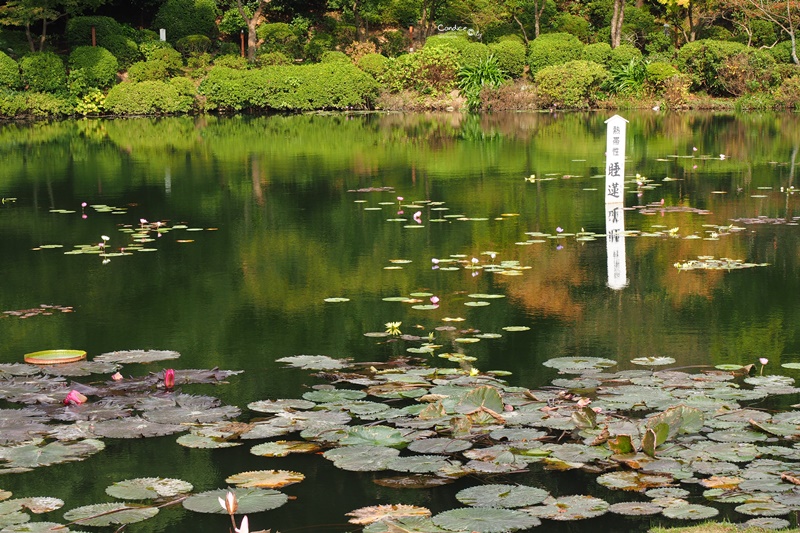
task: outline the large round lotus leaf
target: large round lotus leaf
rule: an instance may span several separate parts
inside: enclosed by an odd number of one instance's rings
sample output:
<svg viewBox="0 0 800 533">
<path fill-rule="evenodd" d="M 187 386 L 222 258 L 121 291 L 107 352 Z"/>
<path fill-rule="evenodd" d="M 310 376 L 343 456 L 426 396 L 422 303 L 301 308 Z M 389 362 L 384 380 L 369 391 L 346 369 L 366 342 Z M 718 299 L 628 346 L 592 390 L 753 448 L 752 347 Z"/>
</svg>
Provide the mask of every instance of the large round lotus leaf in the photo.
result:
<svg viewBox="0 0 800 533">
<path fill-rule="evenodd" d="M 703 492 L 703 497 L 708 500 L 720 503 L 733 503 L 738 504 L 748 502 L 754 497 L 753 493 L 739 491 L 726 488 L 716 488 L 714 489 L 709 489 Z"/>
<path fill-rule="evenodd" d="M 614 504 L 609 507 L 610 512 L 622 515 L 631 516 L 640 516 L 660 514 L 662 510 L 662 507 L 650 502 L 623 502 Z"/>
<path fill-rule="evenodd" d="M 26 508 L 35 514 L 40 514 L 50 512 L 59 509 L 64 506 L 64 501 L 60 499 L 51 497 L 30 497 L 28 498 L 23 498 L 16 500 L 10 500 L 9 502 L 14 501 L 18 501 L 22 507 Z"/>
<path fill-rule="evenodd" d="M 222 407 L 204 408 L 200 407 L 196 408 L 174 407 L 143 412 L 143 417 L 149 421 L 164 424 L 212 423 L 237 417 L 241 412 L 238 407 L 232 406 L 220 406 Z"/>
<path fill-rule="evenodd" d="M 795 380 L 789 376 L 773 375 L 769 375 L 765 376 L 754 376 L 745 378 L 744 382 L 756 386 L 763 387 L 784 386 L 790 386 L 794 384 Z"/>
<path fill-rule="evenodd" d="M 490 484 L 488 485 L 480 485 L 461 490 L 456 494 L 456 498 L 462 503 L 474 507 L 488 507 L 511 508 L 521 507 L 538 504 L 545 500 L 550 493 L 539 488 L 521 485 Z"/>
<path fill-rule="evenodd" d="M 647 366 L 660 366 L 673 364 L 677 361 L 671 357 L 662 356 L 658 357 L 654 356 L 648 357 L 640 357 L 632 359 L 631 363 L 638 365 Z"/>
<path fill-rule="evenodd" d="M 305 477 L 302 473 L 284 470 L 262 470 L 239 473 L 228 477 L 225 481 L 240 487 L 249 488 L 254 487 L 276 489 L 285 486 L 301 482 Z"/>
<path fill-rule="evenodd" d="M 253 446 L 250 451 L 252 454 L 267 457 L 283 457 L 293 453 L 310 453 L 318 451 L 321 447 L 317 444 L 312 442 L 298 441 L 278 441 L 274 442 L 269 442 Z"/>
<path fill-rule="evenodd" d="M 293 367 L 314 370 L 332 370 L 341 369 L 349 366 L 349 360 L 345 360 L 335 359 L 328 356 L 320 355 L 300 355 L 296 356 L 284 357 L 276 360 L 276 362 L 281 362 L 286 363 Z"/>
<path fill-rule="evenodd" d="M 187 493 L 193 490 L 192 484 L 179 479 L 150 477 L 148 478 L 136 478 L 117 482 L 106 488 L 106 493 L 111 496 L 120 499 L 141 500 L 175 496 L 179 494 Z"/>
<path fill-rule="evenodd" d="M 676 487 L 662 487 L 660 488 L 655 488 L 647 490 L 645 493 L 646 496 L 652 498 L 683 498 L 689 495 L 689 491 L 687 490 Z"/>
<path fill-rule="evenodd" d="M 81 441 L 70 443 L 52 442 L 45 445 L 29 444 L 0 448 L 0 461 L 6 461 L 2 466 L 7 469 L 20 468 L 33 468 L 55 464 L 82 460 L 91 455 L 104 449 L 105 445 L 102 441 L 94 439 L 86 439 Z"/>
<path fill-rule="evenodd" d="M 335 466 L 344 470 L 355 471 L 377 471 L 389 469 L 388 464 L 401 453 L 395 448 L 365 445 L 355 445 L 332 449 L 325 452 L 323 455 L 326 459 L 333 461 Z"/>
<path fill-rule="evenodd" d="M 597 479 L 598 483 L 610 489 L 643 492 L 649 488 L 669 486 L 673 480 L 671 476 L 663 475 L 655 475 L 632 471 L 619 471 L 615 472 L 610 472 L 600 475 Z"/>
<path fill-rule="evenodd" d="M 553 445 L 551 456 L 566 462 L 579 463 L 587 463 L 592 461 L 605 459 L 612 455 L 611 451 L 605 448 L 597 446 L 590 446 L 579 444 L 574 444 L 568 443 L 561 445 Z"/>
<path fill-rule="evenodd" d="M 593 357 L 560 357 L 547 360 L 542 364 L 545 366 L 558 369 L 559 371 L 571 373 L 581 373 L 587 370 L 594 370 L 608 368 L 617 364 L 615 361 L 609 359 Z"/>
<path fill-rule="evenodd" d="M 64 514 L 64 519 L 80 525 L 103 527 L 115 524 L 129 524 L 143 521 L 158 514 L 159 509 L 155 507 L 137 507 L 119 503 L 104 503 L 84 506 L 73 509 Z"/>
<path fill-rule="evenodd" d="M 96 374 L 113 373 L 121 367 L 118 364 L 98 361 L 82 361 L 72 363 L 53 365 L 43 367 L 43 372 L 51 375 L 66 376 L 88 376 L 92 374 Z"/>
<path fill-rule="evenodd" d="M 460 413 L 471 413 L 483 408 L 488 409 L 496 413 L 502 413 L 504 408 L 504 404 L 499 392 L 495 387 L 487 386 L 482 386 L 471 390 L 462 396 L 459 403 L 456 406 L 456 411 Z"/>
<path fill-rule="evenodd" d="M 39 373 L 42 369 L 38 366 L 32 364 L 18 363 L 2 363 L 0 366 L 0 377 L 17 376 L 31 376 Z"/>
<path fill-rule="evenodd" d="M 538 517 L 561 521 L 568 521 L 586 519 L 600 516 L 606 513 L 609 508 L 609 504 L 603 500 L 595 497 L 584 495 L 572 495 L 558 498 L 546 505 L 526 508 L 525 511 L 530 514 Z"/>
<path fill-rule="evenodd" d="M 411 442 L 408 446 L 408 450 L 418 453 L 427 454 L 440 454 L 457 453 L 472 447 L 471 442 L 466 440 L 443 438 L 428 438 Z"/>
<path fill-rule="evenodd" d="M 24 357 L 25 362 L 34 364 L 49 365 L 76 362 L 86 358 L 86 352 L 82 350 L 62 349 L 53 349 L 49 350 L 44 350 L 25 354 Z"/>
<path fill-rule="evenodd" d="M 239 446 L 243 443 L 239 442 L 227 441 L 220 438 L 207 436 L 194 433 L 191 433 L 177 437 L 176 442 L 180 445 L 188 448 L 203 449 L 215 449 Z"/>
<path fill-rule="evenodd" d="M 431 511 L 426 508 L 417 506 L 401 504 L 390 504 L 365 507 L 346 513 L 346 516 L 350 516 L 349 522 L 354 524 L 363 525 L 370 524 L 379 521 L 402 517 L 430 517 Z"/>
<path fill-rule="evenodd" d="M 281 399 L 277 400 L 262 400 L 249 403 L 247 406 L 251 410 L 264 413 L 279 413 L 285 411 L 289 411 L 297 409 L 304 410 L 313 408 L 317 405 L 315 403 L 307 400 L 297 399 Z"/>
<path fill-rule="evenodd" d="M 0 490 L 0 501 L 6 500 L 10 498 L 12 495 L 12 493 L 8 491 L 2 490 Z"/>
<path fill-rule="evenodd" d="M 94 361 L 117 363 L 149 363 L 159 361 L 176 359 L 180 357 L 180 353 L 174 351 L 164 350 L 131 350 L 127 351 L 118 351 L 105 353 L 98 356 L 94 357 Z"/>
<path fill-rule="evenodd" d="M 475 507 L 455 509 L 443 512 L 432 517 L 433 524 L 451 531 L 467 531 L 475 533 L 494 533 L 511 532 L 538 526 L 541 522 L 535 517 L 523 512 L 509 509 L 491 508 L 479 508 Z"/>
<path fill-rule="evenodd" d="M 711 432 L 706 436 L 711 440 L 717 442 L 727 442 L 752 443 L 766 440 L 768 437 L 762 433 L 743 429 L 729 429 L 727 430 Z"/>
<path fill-rule="evenodd" d="M 735 510 L 740 513 L 749 515 L 762 516 L 780 516 L 788 514 L 792 511 L 791 507 L 772 501 L 768 501 L 766 502 L 761 502 L 745 503 L 736 507 Z"/>
<path fill-rule="evenodd" d="M 397 457 L 387 463 L 387 468 L 398 472 L 421 473 L 433 473 L 445 468 L 451 464 L 448 457 L 439 455 L 417 455 L 408 457 Z"/>
<path fill-rule="evenodd" d="M 226 510 L 219 502 L 220 497 L 224 502 L 229 491 L 235 494 L 238 506 L 235 514 L 249 514 L 278 508 L 288 501 L 287 495 L 273 489 L 249 488 L 235 488 L 231 489 L 220 489 L 203 492 L 189 496 L 182 504 L 188 510 L 204 513 L 227 514 Z"/>
<path fill-rule="evenodd" d="M 750 519 L 742 525 L 747 528 L 757 528 L 771 530 L 775 530 L 788 529 L 791 525 L 789 521 L 781 518 L 758 518 L 754 519 Z"/>
<path fill-rule="evenodd" d="M 448 484 L 455 482 L 455 477 L 442 477 L 431 475 L 425 475 L 413 474 L 415 475 L 398 476 L 394 476 L 376 479 L 372 481 L 378 485 L 395 489 L 424 489 L 436 487 Z"/>
<path fill-rule="evenodd" d="M 150 421 L 140 417 L 131 417 L 122 419 L 102 421 L 95 424 L 93 431 L 99 436 L 111 438 L 134 438 L 164 436 L 186 431 L 188 427 L 177 424 L 167 424 Z"/>
<path fill-rule="evenodd" d="M 341 445 L 350 446 L 359 445 L 382 446 L 396 448 L 403 448 L 408 444 L 409 439 L 397 429 L 386 426 L 358 426 L 349 430 L 347 436 L 339 441 Z"/>
<path fill-rule="evenodd" d="M 13 525 L 22 524 L 26 523 L 30 520 L 30 516 L 26 513 L 21 512 L 17 511 L 5 513 L 0 514 L 0 527 L 5 527 Z"/>
<path fill-rule="evenodd" d="M 675 504 L 667 507 L 662 511 L 663 515 L 669 518 L 689 520 L 702 520 L 711 518 L 715 516 L 719 513 L 718 509 L 706 506 L 694 504 Z"/>
<path fill-rule="evenodd" d="M 366 393 L 360 391 L 349 389 L 330 389 L 328 390 L 317 390 L 304 393 L 303 398 L 309 401 L 320 403 L 326 403 L 350 400 L 357 400 L 366 397 Z"/>
<path fill-rule="evenodd" d="M 531 442 L 546 436 L 546 432 L 530 428 L 503 428 L 492 431 L 489 436 L 496 441 L 505 440 L 513 443 L 524 442 Z M 513 418 L 507 418 L 507 423 L 513 423 Z"/>
<path fill-rule="evenodd" d="M 385 519 L 368 525 L 363 529 L 363 533 L 385 533 L 393 531 L 408 533 L 449 533 L 449 530 L 442 529 L 433 524 L 430 518 L 424 517 L 396 517 L 398 518 Z"/>
<path fill-rule="evenodd" d="M 6 527 L 1 530 L 2 533 L 67 533 L 71 530 L 62 524 L 51 522 L 30 522 L 28 523 L 13 525 Z"/>
</svg>

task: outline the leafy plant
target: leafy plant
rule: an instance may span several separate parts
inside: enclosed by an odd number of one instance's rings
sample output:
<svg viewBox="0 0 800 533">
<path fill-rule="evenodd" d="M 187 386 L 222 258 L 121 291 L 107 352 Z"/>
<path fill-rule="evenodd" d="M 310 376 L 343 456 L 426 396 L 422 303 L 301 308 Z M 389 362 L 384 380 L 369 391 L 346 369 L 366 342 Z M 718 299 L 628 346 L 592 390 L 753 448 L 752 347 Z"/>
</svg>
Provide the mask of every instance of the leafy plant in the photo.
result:
<svg viewBox="0 0 800 533">
<path fill-rule="evenodd" d="M 4 87 L 12 89 L 16 89 L 19 87 L 21 79 L 19 66 L 16 61 L 5 53 L 0 50 L 0 87 Z"/>
<path fill-rule="evenodd" d="M 55 93 L 64 91 L 66 88 L 66 69 L 61 58 L 52 52 L 36 52 L 25 56 L 20 61 L 21 77 L 22 81 L 31 91 Z"/>
<path fill-rule="evenodd" d="M 461 68 L 458 73 L 458 86 L 464 96 L 466 96 L 468 106 L 471 111 L 475 111 L 479 109 L 481 104 L 480 94 L 483 87 L 496 88 L 507 78 L 500 67 L 498 60 L 494 56 L 490 55 L 484 59 L 480 59 L 475 65 L 466 65 Z"/>
<path fill-rule="evenodd" d="M 74 49 L 70 55 L 68 63 L 71 70 L 78 69 L 82 69 L 85 74 L 85 78 L 90 87 L 104 88 L 110 86 L 115 82 L 118 68 L 118 61 L 108 50 L 100 46 L 81 46 Z"/>
<path fill-rule="evenodd" d="M 561 65 L 545 67 L 535 75 L 536 90 L 541 105 L 569 108 L 588 108 L 595 102 L 600 88 L 609 75 L 606 69 L 600 65 L 592 62 L 576 60 Z"/>
<path fill-rule="evenodd" d="M 643 59 L 631 59 L 629 63 L 626 65 L 612 69 L 607 80 L 603 83 L 603 88 L 612 93 L 631 96 L 640 95 L 644 90 L 648 75 L 647 64 Z"/>
</svg>

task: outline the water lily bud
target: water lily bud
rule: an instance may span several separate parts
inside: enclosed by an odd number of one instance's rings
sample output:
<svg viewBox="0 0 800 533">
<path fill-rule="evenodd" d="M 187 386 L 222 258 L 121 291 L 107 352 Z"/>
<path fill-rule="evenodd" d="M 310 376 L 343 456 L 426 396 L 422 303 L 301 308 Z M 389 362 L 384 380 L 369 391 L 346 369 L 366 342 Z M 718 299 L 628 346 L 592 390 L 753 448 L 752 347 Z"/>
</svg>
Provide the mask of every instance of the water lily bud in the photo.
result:
<svg viewBox="0 0 800 533">
<path fill-rule="evenodd" d="M 169 390 L 173 388 L 175 384 L 175 373 L 174 369 L 166 369 L 164 376 L 164 384 L 166 389 Z"/>
<path fill-rule="evenodd" d="M 121 381 L 123 378 L 122 374 L 118 372 L 117 372 L 111 376 L 111 379 L 115 381 Z"/>
<path fill-rule="evenodd" d="M 64 405 L 78 405 L 82 404 L 86 402 L 88 398 L 84 395 L 73 389 L 67 395 L 63 401 Z"/>
<path fill-rule="evenodd" d="M 236 496 L 233 492 L 228 491 L 224 500 L 218 496 L 218 500 L 223 509 L 230 515 L 235 514 L 238 507 L 238 502 Z"/>
</svg>

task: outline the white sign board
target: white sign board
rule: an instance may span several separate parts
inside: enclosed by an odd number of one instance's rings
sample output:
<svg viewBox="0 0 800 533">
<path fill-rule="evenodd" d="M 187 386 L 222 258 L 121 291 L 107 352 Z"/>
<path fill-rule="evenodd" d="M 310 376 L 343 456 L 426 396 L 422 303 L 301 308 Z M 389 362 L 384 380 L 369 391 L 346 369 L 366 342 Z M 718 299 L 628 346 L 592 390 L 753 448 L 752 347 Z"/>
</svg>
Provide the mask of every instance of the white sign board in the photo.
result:
<svg viewBox="0 0 800 533">
<path fill-rule="evenodd" d="M 160 41 L 166 41 L 166 29 L 162 28 L 159 31 L 159 33 Z"/>
<path fill-rule="evenodd" d="M 626 130 L 627 120 L 618 115 L 615 115 L 606 121 L 607 127 L 606 162 L 605 203 L 622 203 L 624 198 L 625 154 Z"/>
<path fill-rule="evenodd" d="M 624 226 L 624 213 L 623 203 L 605 203 L 606 225 L 607 259 L 607 265 L 608 285 L 611 289 L 618 290 L 622 289 L 628 285 L 626 262 L 625 231 Z"/>
</svg>

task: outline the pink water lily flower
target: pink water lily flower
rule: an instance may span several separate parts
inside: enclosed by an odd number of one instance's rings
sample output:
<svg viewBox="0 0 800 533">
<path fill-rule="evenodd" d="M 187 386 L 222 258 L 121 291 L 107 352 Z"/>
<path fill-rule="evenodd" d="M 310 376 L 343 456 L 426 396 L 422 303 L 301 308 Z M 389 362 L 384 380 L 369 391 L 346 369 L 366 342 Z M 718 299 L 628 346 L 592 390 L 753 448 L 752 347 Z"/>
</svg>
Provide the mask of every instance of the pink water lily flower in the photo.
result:
<svg viewBox="0 0 800 533">
<path fill-rule="evenodd" d="M 218 500 L 223 509 L 230 515 L 235 514 L 238 507 L 238 502 L 235 493 L 228 491 L 224 500 L 220 497 L 218 497 Z"/>
<path fill-rule="evenodd" d="M 77 391 L 73 389 L 67 395 L 63 401 L 64 405 L 78 405 L 82 404 L 86 402 L 88 398 L 84 395 Z"/>
<path fill-rule="evenodd" d="M 123 378 L 122 374 L 118 372 L 117 372 L 111 376 L 111 379 L 115 381 L 121 381 Z"/>
<path fill-rule="evenodd" d="M 438 305 L 439 301 L 440 301 L 439 297 L 435 296 L 431 296 L 430 300 L 433 305 Z"/>
<path fill-rule="evenodd" d="M 234 528 L 235 532 L 238 533 L 249 533 L 249 524 L 248 517 L 245 515 L 242 519 L 241 524 L 239 528 Z"/>
<path fill-rule="evenodd" d="M 175 373 L 174 369 L 166 369 L 164 376 L 164 384 L 166 389 L 169 390 L 173 388 L 175 384 Z"/>
</svg>

